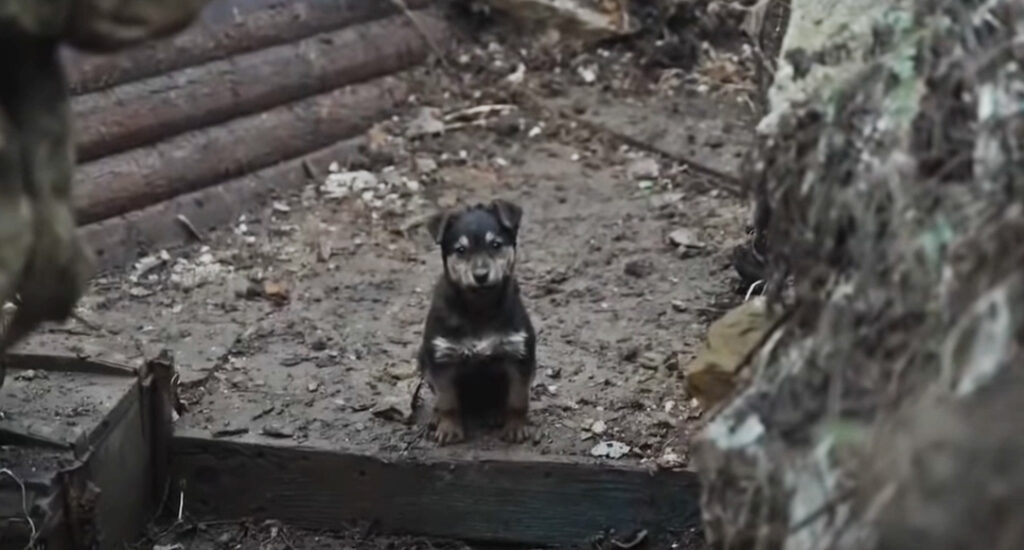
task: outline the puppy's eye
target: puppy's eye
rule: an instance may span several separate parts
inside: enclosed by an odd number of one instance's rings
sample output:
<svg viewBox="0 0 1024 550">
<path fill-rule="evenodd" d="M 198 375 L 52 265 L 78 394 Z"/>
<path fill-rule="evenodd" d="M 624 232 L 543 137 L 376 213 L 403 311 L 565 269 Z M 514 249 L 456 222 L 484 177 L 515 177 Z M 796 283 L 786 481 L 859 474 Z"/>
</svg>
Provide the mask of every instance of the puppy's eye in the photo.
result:
<svg viewBox="0 0 1024 550">
<path fill-rule="evenodd" d="M 501 248 L 502 246 L 502 242 L 500 241 L 492 241 L 491 245 L 493 249 L 497 250 Z"/>
<path fill-rule="evenodd" d="M 465 254 L 467 250 L 468 249 L 464 246 L 460 245 L 455 247 L 455 252 L 460 255 Z"/>
</svg>

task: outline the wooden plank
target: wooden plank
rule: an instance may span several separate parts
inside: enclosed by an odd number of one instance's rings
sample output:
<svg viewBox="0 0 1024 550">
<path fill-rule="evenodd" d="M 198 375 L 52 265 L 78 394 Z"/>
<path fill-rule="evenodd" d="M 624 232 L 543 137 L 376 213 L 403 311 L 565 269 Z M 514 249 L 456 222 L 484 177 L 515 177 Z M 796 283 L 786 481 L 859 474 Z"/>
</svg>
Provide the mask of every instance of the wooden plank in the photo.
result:
<svg viewBox="0 0 1024 550">
<path fill-rule="evenodd" d="M 210 128 L 186 133 L 150 146 L 107 157 L 80 166 L 76 174 L 75 191 L 75 210 L 80 224 L 92 223 L 150 205 L 236 177 L 309 152 L 360 133 L 385 116 L 406 94 L 407 84 L 398 78 L 387 77 L 367 83 L 351 86 Z"/>
<path fill-rule="evenodd" d="M 650 472 L 641 468 L 581 464 L 541 457 L 531 461 L 494 459 L 419 461 L 398 457 L 377 457 L 309 447 L 284 447 L 181 436 L 172 445 L 172 469 L 185 483 L 186 512 L 203 519 L 273 518 L 310 529 L 331 529 L 346 520 L 369 520 L 383 532 L 436 536 L 483 542 L 540 545 L 566 545 L 582 543 L 610 528 L 621 534 L 643 528 L 656 538 L 670 530 L 691 528 L 699 523 L 699 493 L 696 476 L 693 472 Z"/>
<path fill-rule="evenodd" d="M 196 239 L 191 231 L 178 217 L 182 217 L 203 234 L 218 227 L 222 227 L 237 219 L 239 215 L 261 204 L 265 204 L 271 197 L 282 197 L 310 182 L 303 165 L 307 163 L 315 167 L 322 167 L 321 174 L 325 174 L 329 163 L 336 160 L 343 166 L 358 156 L 362 140 L 358 138 L 331 145 L 304 157 L 288 161 L 258 172 L 120 216 L 83 227 L 79 231 L 97 256 L 98 268 L 102 271 L 121 269 L 146 253 L 186 243 Z"/>
<path fill-rule="evenodd" d="M 144 44 L 130 50 L 107 55 L 91 54 L 69 49 L 62 50 L 62 55 L 69 70 L 69 84 L 73 93 L 81 94 L 258 49 L 306 38 L 315 34 L 397 14 L 394 3 L 386 0 L 217 0 L 207 7 L 197 22 L 183 32 L 169 38 Z M 429 4 L 431 0 L 405 0 L 411 9 L 421 8 Z"/>
<path fill-rule="evenodd" d="M 426 30 L 436 40 L 441 37 L 444 26 L 441 20 L 421 12 L 417 15 L 423 27 L 418 28 L 404 15 L 316 36 L 310 39 L 257 51 L 74 98 L 72 102 L 73 119 L 77 128 L 76 142 L 79 159 L 84 161 L 148 144 L 173 135 L 214 124 L 355 83 L 397 72 L 424 61 L 430 51 L 421 31 Z"/>
<path fill-rule="evenodd" d="M 31 445 L 0 446 L 0 466 L 11 469 L 26 482 L 28 503 L 42 547 L 58 550 L 89 547 L 71 539 L 73 533 L 101 533 L 98 550 L 116 550 L 134 542 L 149 521 L 155 507 L 153 470 L 152 409 L 142 405 L 153 401 L 143 398 L 153 387 L 141 387 L 138 380 L 50 368 L 45 376 L 23 381 L 15 378 L 11 386 L 0 389 L 0 398 L 6 413 L 19 421 L 4 420 L 0 428 L 16 430 L 24 426 L 41 426 L 47 432 L 74 446 L 57 450 Z M 0 477 L 0 549 L 25 547 L 30 530 L 22 519 L 21 490 L 10 478 Z M 69 484 L 81 489 L 91 484 L 100 490 L 93 509 L 85 508 L 86 516 L 72 530 L 67 513 Z M 57 362 L 65 366 L 75 361 L 75 357 L 64 357 Z M 81 414 L 68 415 L 67 410 L 71 407 L 82 410 Z"/>
</svg>

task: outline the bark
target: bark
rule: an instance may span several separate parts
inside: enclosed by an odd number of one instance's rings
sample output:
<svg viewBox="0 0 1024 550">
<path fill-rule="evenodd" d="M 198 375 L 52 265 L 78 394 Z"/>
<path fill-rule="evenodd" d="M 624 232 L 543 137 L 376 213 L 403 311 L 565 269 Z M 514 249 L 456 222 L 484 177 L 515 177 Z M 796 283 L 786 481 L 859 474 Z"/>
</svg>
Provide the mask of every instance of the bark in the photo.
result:
<svg viewBox="0 0 1024 550">
<path fill-rule="evenodd" d="M 75 209 L 80 224 L 92 223 L 140 208 L 299 156 L 337 141 L 355 136 L 382 118 L 402 100 L 407 92 L 404 83 L 394 78 L 385 78 L 345 88 L 206 129 L 186 133 L 150 146 L 103 158 L 79 167 L 76 184 Z"/>
<path fill-rule="evenodd" d="M 256 51 L 74 98 L 72 106 L 76 129 L 79 160 L 85 161 L 148 144 L 187 131 L 219 123 L 340 87 L 400 71 L 424 60 L 430 51 L 420 31 L 402 14 L 389 19 L 323 34 L 306 40 Z M 441 36 L 443 27 L 440 20 L 416 13 L 422 27 L 436 39 Z"/>
<path fill-rule="evenodd" d="M 309 37 L 315 34 L 386 17 L 399 12 L 391 0 L 291 0 L 220 0 L 209 5 L 202 13 L 198 21 L 174 37 L 145 44 L 131 50 L 113 55 L 88 54 L 77 50 L 67 49 L 63 51 L 72 92 L 78 94 L 94 91 L 258 49 L 269 47 Z M 429 5 L 431 0 L 405 0 L 411 10 Z"/>
</svg>

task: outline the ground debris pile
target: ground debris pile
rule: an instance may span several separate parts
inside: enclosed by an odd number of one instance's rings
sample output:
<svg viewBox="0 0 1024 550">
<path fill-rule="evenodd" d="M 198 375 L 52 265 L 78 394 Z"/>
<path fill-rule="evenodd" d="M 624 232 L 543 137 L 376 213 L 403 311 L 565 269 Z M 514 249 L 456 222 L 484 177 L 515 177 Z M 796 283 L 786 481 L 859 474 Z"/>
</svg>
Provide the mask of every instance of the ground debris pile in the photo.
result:
<svg viewBox="0 0 1024 550">
<path fill-rule="evenodd" d="M 759 199 L 770 215 L 763 229 L 768 247 L 770 305 L 784 313 L 748 366 L 738 394 L 703 427 L 696 458 L 704 483 L 704 511 L 709 540 L 720 548 L 1024 548 L 1024 511 L 1019 497 L 1024 479 L 1024 449 L 1011 430 L 1020 424 L 1021 373 L 1013 369 L 1024 362 L 1024 5 L 1014 0 L 872 0 L 841 8 L 820 0 L 794 0 L 780 65 L 771 94 L 771 111 L 761 126 L 762 146 L 750 169 L 757 179 Z"/>
</svg>

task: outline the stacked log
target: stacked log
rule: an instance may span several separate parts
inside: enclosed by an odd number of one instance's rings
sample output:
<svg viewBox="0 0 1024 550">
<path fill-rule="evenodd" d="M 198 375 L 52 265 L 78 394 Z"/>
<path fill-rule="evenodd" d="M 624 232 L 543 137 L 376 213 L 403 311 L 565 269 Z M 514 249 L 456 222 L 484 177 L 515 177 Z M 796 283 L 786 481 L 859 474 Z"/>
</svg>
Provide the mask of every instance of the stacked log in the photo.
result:
<svg viewBox="0 0 1024 550">
<path fill-rule="evenodd" d="M 310 0 L 213 0 L 194 25 L 177 36 L 112 56 L 90 55 L 68 50 L 63 53 L 68 65 L 79 167 L 75 176 L 75 210 L 97 252 L 102 268 L 115 268 L 141 251 L 171 244 L 186 236 L 174 221 L 184 204 L 219 203 L 221 208 L 192 210 L 192 216 L 209 215 L 223 223 L 252 201 L 217 201 L 228 188 L 245 189 L 243 199 L 258 200 L 268 196 L 261 186 L 280 193 L 305 183 L 302 166 L 307 157 L 323 158 L 325 151 L 351 150 L 351 143 L 338 147 L 389 114 L 407 93 L 401 79 L 391 76 L 424 61 L 431 52 L 430 42 L 440 42 L 445 30 L 442 20 L 430 9 L 429 0 L 404 0 L 408 13 L 389 2 L 377 0 L 340 0 L 329 2 Z"/>
</svg>

